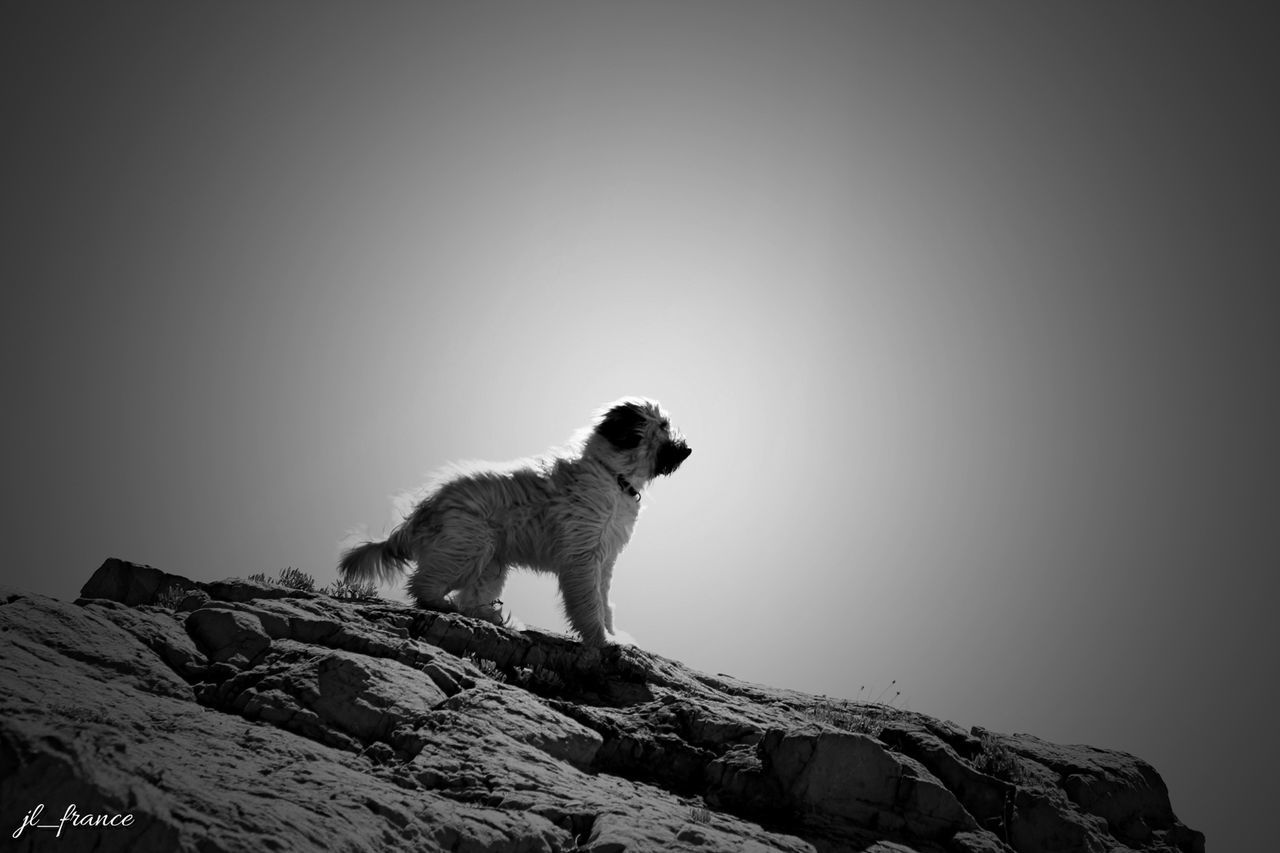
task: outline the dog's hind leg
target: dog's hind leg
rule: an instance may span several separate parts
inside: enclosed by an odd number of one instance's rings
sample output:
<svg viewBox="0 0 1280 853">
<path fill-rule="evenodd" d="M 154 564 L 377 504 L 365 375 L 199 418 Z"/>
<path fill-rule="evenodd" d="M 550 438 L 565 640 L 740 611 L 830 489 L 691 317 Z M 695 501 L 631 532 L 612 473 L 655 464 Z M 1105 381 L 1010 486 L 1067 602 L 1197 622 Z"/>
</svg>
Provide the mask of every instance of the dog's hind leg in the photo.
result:
<svg viewBox="0 0 1280 853">
<path fill-rule="evenodd" d="M 442 570 L 438 560 L 432 560 L 429 554 L 423 553 L 418 556 L 418 569 L 411 575 L 407 584 L 407 590 L 419 607 L 430 610 L 455 612 L 456 608 L 446 597 L 453 585 L 449 578 L 449 573 Z"/>
<path fill-rule="evenodd" d="M 454 603 L 462 613 L 499 624 L 505 624 L 507 620 L 503 616 L 500 598 L 509 572 L 509 567 L 495 559 L 485 568 L 476 582 L 462 587 L 454 597 Z"/>
<path fill-rule="evenodd" d="M 492 561 L 494 550 L 492 535 L 487 526 L 478 519 L 459 518 L 455 516 L 435 535 L 420 544 L 416 554 L 417 568 L 408 584 L 408 590 L 420 606 L 427 609 L 454 610 L 458 608 L 446 598 L 450 591 L 477 586 Z"/>
</svg>

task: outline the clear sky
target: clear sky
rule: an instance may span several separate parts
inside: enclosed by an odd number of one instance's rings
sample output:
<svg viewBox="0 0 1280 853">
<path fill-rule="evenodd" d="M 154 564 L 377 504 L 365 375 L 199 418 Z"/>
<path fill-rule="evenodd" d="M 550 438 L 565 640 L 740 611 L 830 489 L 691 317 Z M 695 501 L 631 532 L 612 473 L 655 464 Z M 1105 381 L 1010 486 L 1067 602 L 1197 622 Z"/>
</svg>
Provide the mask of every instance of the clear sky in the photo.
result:
<svg viewBox="0 0 1280 853">
<path fill-rule="evenodd" d="M 6 583 L 69 599 L 105 557 L 118 556 L 203 580 L 296 566 L 329 583 L 342 537 L 359 525 L 383 534 L 394 522 L 392 498 L 452 459 L 516 459 L 564 442 L 603 402 L 632 393 L 661 399 L 696 451 L 679 473 L 653 487 L 614 584 L 618 624 L 646 647 L 704 670 L 846 698 L 901 688 L 900 705 L 962 723 L 1130 751 L 1154 763 L 1170 786 L 1174 810 L 1218 851 L 1257 849 L 1276 789 L 1259 756 L 1280 753 L 1272 711 L 1278 642 L 1271 575 L 1279 566 L 1280 143 L 1275 26 L 1210 4 L 832 3 L 310 3 L 4 4 L 0 16 L 3 331 Z M 550 579 L 518 578 L 504 599 L 524 622 L 562 630 Z"/>
</svg>

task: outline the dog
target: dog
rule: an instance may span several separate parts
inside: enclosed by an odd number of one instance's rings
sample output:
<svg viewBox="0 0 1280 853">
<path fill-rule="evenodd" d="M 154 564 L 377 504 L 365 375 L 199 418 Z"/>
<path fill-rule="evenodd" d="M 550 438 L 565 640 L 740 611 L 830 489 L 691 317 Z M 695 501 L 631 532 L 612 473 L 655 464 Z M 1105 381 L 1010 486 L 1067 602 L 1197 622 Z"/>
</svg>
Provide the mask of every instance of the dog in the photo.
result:
<svg viewBox="0 0 1280 853">
<path fill-rule="evenodd" d="M 499 599 L 510 570 L 517 566 L 557 576 L 564 614 L 586 646 L 600 647 L 613 638 L 613 606 L 608 597 L 615 563 L 630 538 L 640 510 L 641 490 L 656 477 L 673 474 L 693 451 L 655 401 L 634 397 L 622 399 L 599 410 L 590 426 L 576 435 L 567 449 L 504 465 L 479 464 L 451 469 L 425 496 L 385 541 L 362 543 L 342 553 L 338 574 L 347 583 L 393 582 L 415 563 L 407 589 L 422 608 L 455 611 L 505 625 Z"/>
</svg>

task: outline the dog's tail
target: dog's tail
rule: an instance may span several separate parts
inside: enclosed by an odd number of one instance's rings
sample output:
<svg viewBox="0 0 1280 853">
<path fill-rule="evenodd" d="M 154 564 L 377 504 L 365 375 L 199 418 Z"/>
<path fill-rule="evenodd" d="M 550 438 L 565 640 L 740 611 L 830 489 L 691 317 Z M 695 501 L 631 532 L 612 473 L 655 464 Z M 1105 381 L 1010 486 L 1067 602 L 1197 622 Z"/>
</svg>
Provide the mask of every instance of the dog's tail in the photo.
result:
<svg viewBox="0 0 1280 853">
<path fill-rule="evenodd" d="M 411 555 L 409 545 L 406 525 L 400 525 L 385 541 L 377 542 L 370 541 L 354 546 L 343 553 L 339 563 L 339 577 L 348 584 L 393 583 L 401 578 Z"/>
</svg>

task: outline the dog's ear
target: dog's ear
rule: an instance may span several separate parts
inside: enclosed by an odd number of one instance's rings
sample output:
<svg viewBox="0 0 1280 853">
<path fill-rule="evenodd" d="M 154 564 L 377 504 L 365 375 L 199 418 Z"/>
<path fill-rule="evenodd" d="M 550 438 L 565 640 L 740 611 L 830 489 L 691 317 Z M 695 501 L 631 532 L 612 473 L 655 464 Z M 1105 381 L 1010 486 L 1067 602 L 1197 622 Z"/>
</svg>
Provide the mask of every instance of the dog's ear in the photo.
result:
<svg viewBox="0 0 1280 853">
<path fill-rule="evenodd" d="M 596 428 L 596 432 L 617 448 L 626 450 L 638 447 L 642 438 L 641 434 L 647 417 L 642 407 L 635 403 L 628 402 L 616 405 L 606 413 Z"/>
</svg>

